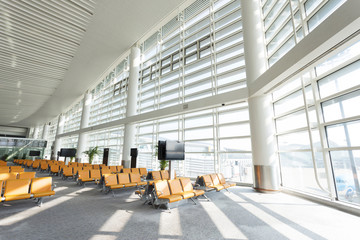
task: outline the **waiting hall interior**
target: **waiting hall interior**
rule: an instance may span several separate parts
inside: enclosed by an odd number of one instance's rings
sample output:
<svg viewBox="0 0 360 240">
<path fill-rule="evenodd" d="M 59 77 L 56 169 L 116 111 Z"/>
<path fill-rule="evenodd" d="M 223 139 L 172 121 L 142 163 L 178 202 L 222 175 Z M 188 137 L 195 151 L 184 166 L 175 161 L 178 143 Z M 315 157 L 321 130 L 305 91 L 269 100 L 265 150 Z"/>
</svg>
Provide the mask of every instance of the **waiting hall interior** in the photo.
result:
<svg viewBox="0 0 360 240">
<path fill-rule="evenodd" d="M 360 80 L 360 1 L 350 0 L 96 0 L 27 1 L 0 0 L 0 239 L 87 239 L 91 240 L 144 239 L 359 239 L 357 228 L 360 224 Z"/>
</svg>

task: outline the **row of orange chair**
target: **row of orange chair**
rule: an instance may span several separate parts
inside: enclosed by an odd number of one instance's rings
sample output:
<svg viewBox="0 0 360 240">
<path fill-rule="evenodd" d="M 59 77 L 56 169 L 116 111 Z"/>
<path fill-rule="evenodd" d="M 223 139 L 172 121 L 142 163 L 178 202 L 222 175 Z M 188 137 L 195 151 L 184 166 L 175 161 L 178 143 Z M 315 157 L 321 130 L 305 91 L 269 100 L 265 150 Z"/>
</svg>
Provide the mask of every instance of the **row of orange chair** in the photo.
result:
<svg viewBox="0 0 360 240">
<path fill-rule="evenodd" d="M 43 177 L 42 178 L 22 179 L 16 179 L 0 180 L 0 191 L 1 201 L 11 201 L 25 199 L 36 199 L 39 206 L 41 206 L 43 202 L 43 197 L 47 196 L 51 196 L 55 194 L 55 191 L 52 190 L 52 177 Z"/>
<path fill-rule="evenodd" d="M 24 172 L 24 168 L 23 168 L 20 166 L 0 166 L 0 173 L 18 172 Z"/>
<path fill-rule="evenodd" d="M 228 188 L 235 186 L 237 185 L 234 183 L 227 183 L 222 173 L 214 173 L 212 174 L 202 175 L 197 177 L 196 183 L 201 186 L 205 187 L 205 191 L 209 191 L 213 190 L 220 191 L 224 189 L 228 191 L 227 187 Z"/>
<path fill-rule="evenodd" d="M 11 172 L 9 173 L 0 173 L 0 180 L 4 180 L 15 179 L 28 179 L 35 178 L 36 174 L 36 172 Z"/>
<path fill-rule="evenodd" d="M 7 166 L 7 162 L 2 160 L 0 160 L 0 166 Z"/>
<path fill-rule="evenodd" d="M 116 174 L 105 174 L 104 177 L 104 192 L 107 193 L 113 190 L 122 188 L 131 187 L 139 187 L 147 185 L 147 181 L 141 181 L 141 179 L 140 174 L 136 173 L 118 173 Z"/>
<path fill-rule="evenodd" d="M 195 197 L 196 198 L 200 196 L 204 196 L 206 198 L 204 190 L 197 190 L 193 189 L 193 187 L 189 178 L 177 178 L 179 179 L 165 180 L 154 181 L 154 191 L 152 203 L 153 207 L 158 206 L 165 205 L 167 209 L 170 209 L 170 203 L 177 202 L 182 200 L 189 199 L 193 201 L 196 206 L 196 202 L 192 199 Z"/>
</svg>

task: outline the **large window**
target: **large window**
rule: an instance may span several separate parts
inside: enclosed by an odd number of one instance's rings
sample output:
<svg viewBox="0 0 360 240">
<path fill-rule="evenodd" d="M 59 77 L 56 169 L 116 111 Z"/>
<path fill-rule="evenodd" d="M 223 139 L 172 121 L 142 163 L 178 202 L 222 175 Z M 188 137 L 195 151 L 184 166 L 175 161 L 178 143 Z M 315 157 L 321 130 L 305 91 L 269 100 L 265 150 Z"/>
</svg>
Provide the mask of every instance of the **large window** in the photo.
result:
<svg viewBox="0 0 360 240">
<path fill-rule="evenodd" d="M 334 197 L 340 200 L 360 204 L 360 196 L 359 178 L 360 170 L 360 139 L 357 133 L 360 131 L 360 112 L 358 107 L 360 103 L 360 84 L 358 79 L 360 66 L 360 41 L 349 46 L 342 46 L 331 57 L 312 68 L 306 70 L 297 77 L 288 81 L 273 92 L 275 120 L 277 133 L 278 149 L 281 167 L 283 186 L 315 194 Z M 328 181 L 332 186 L 327 186 Z"/>
<path fill-rule="evenodd" d="M 279 60 L 283 56 L 309 33 L 315 28 L 340 6 L 347 0 L 282 0 L 278 1 L 274 0 L 262 0 L 262 10 L 266 43 L 267 47 L 268 60 L 270 66 Z"/>
<path fill-rule="evenodd" d="M 104 148 L 109 148 L 108 165 L 121 165 L 122 150 L 123 148 L 124 127 L 122 126 L 117 128 L 107 129 L 90 133 L 88 137 L 88 146 L 93 147 L 98 146 L 99 151 L 99 155 L 95 156 L 94 161 L 93 159 L 93 164 L 103 164 L 103 156 Z"/>
<path fill-rule="evenodd" d="M 139 89 L 139 112 L 142 113 L 175 105 L 246 87 L 246 79 L 240 3 L 239 0 L 232 1 L 226 0 L 214 1 L 196 1 L 145 41 L 142 45 L 142 60 Z"/>
<path fill-rule="evenodd" d="M 125 59 L 114 69 L 94 88 L 92 92 L 93 96 L 93 101 L 91 107 L 89 123 L 90 126 L 96 125 L 112 121 L 126 117 L 126 103 L 128 82 L 128 78 L 129 74 L 127 66 L 128 59 Z"/>
<path fill-rule="evenodd" d="M 174 161 L 173 166 L 179 175 L 191 177 L 196 177 L 203 174 L 217 172 L 222 172 L 226 178 L 239 182 L 252 183 L 252 161 L 249 117 L 247 103 L 240 103 L 227 106 L 209 109 L 192 113 L 183 114 L 176 116 L 138 124 L 137 131 L 137 143 L 139 151 L 138 166 L 145 167 L 152 169 L 158 169 L 159 165 L 156 159 L 156 147 L 158 140 L 179 140 L 185 142 L 185 161 Z"/>
<path fill-rule="evenodd" d="M 82 114 L 83 100 L 80 101 L 80 102 L 76 104 L 69 110 L 64 114 L 64 127 L 63 132 L 65 133 L 74 131 L 80 129 L 81 116 Z"/>
</svg>

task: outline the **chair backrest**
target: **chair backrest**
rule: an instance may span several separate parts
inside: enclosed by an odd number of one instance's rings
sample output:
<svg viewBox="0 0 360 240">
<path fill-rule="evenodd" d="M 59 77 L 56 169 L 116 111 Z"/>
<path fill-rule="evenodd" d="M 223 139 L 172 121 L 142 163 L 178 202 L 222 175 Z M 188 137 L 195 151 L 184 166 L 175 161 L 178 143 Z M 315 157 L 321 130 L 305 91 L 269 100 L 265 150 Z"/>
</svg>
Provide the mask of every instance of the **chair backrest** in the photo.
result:
<svg viewBox="0 0 360 240">
<path fill-rule="evenodd" d="M 117 171 L 117 172 L 121 172 L 121 171 L 123 168 L 123 166 L 121 165 L 117 166 L 116 165 Z"/>
<path fill-rule="evenodd" d="M 219 177 L 218 179 L 217 174 L 211 174 L 211 178 L 213 183 L 214 186 L 215 184 L 215 186 L 220 184 Z"/>
<path fill-rule="evenodd" d="M 141 182 L 140 174 L 136 173 L 130 173 L 129 176 L 130 174 L 130 179 L 131 183 L 137 183 Z"/>
<path fill-rule="evenodd" d="M 147 175 L 147 169 L 145 168 L 139 168 L 140 175 L 143 176 Z"/>
<path fill-rule="evenodd" d="M 104 176 L 105 184 L 106 186 L 113 185 L 117 185 L 118 183 L 117 175 L 115 174 L 107 174 L 105 175 Z"/>
<path fill-rule="evenodd" d="M 32 179 L 30 193 L 33 194 L 45 192 L 49 192 L 53 190 L 51 189 L 52 185 L 52 177 L 42 177 L 40 178 L 34 178 Z"/>
<path fill-rule="evenodd" d="M 178 194 L 183 192 L 183 190 L 179 179 L 174 179 L 172 180 L 168 180 L 168 183 L 172 194 Z"/>
<path fill-rule="evenodd" d="M 162 180 L 168 180 L 169 178 L 169 172 L 166 170 L 162 170 L 160 171 Z"/>
<path fill-rule="evenodd" d="M 20 172 L 18 175 L 18 179 L 30 179 L 35 178 L 36 172 Z"/>
<path fill-rule="evenodd" d="M 89 170 L 79 170 L 79 171 L 78 175 L 79 179 L 85 178 L 89 178 Z"/>
<path fill-rule="evenodd" d="M 92 169 L 100 169 L 100 166 L 98 165 L 92 165 Z"/>
<path fill-rule="evenodd" d="M 59 170 L 59 165 L 51 165 L 51 171 L 54 172 L 58 172 Z"/>
<path fill-rule="evenodd" d="M 30 179 L 9 179 L 11 180 L 7 180 L 5 186 L 4 197 L 14 195 L 27 194 L 29 193 Z"/>
<path fill-rule="evenodd" d="M 125 184 L 130 183 L 129 174 L 127 173 L 120 173 L 116 174 L 118 175 L 118 180 L 119 184 Z"/>
<path fill-rule="evenodd" d="M 91 164 L 89 163 L 84 163 L 83 166 L 85 167 L 89 167 L 90 166 L 91 168 Z"/>
<path fill-rule="evenodd" d="M 40 166 L 40 161 L 36 161 L 36 159 L 32 166 L 34 168 L 36 168 Z"/>
<path fill-rule="evenodd" d="M 64 174 L 68 175 L 73 174 L 73 168 L 71 167 L 64 167 L 63 170 L 63 174 Z"/>
<path fill-rule="evenodd" d="M 26 170 L 20 166 L 17 167 L 19 168 L 10 168 L 10 172 L 15 172 L 20 173 L 18 172 L 23 172 Z"/>
<path fill-rule="evenodd" d="M 111 166 L 109 167 L 111 172 L 113 173 L 117 172 L 117 170 L 116 166 Z"/>
<path fill-rule="evenodd" d="M 12 179 L 16 179 L 18 174 L 17 172 L 13 172 L 11 173 L 0 173 L 0 180 L 4 180 L 4 181 Z"/>
<path fill-rule="evenodd" d="M 123 168 L 122 171 L 124 173 L 130 173 L 131 171 L 131 169 L 129 168 Z"/>
<path fill-rule="evenodd" d="M 205 186 L 209 186 L 213 185 L 212 179 L 211 179 L 210 175 L 203 175 L 202 177 L 204 181 Z"/>
<path fill-rule="evenodd" d="M 73 174 L 77 174 L 79 170 L 80 172 L 82 169 L 82 167 L 73 167 Z"/>
<path fill-rule="evenodd" d="M 101 172 L 102 175 L 106 174 L 110 174 L 111 172 L 112 171 L 108 168 L 103 168 L 102 167 Z"/>
<path fill-rule="evenodd" d="M 184 192 L 193 191 L 193 187 L 191 183 L 190 178 L 180 178 L 180 181 Z"/>
<path fill-rule="evenodd" d="M 161 181 L 154 182 L 156 193 L 159 196 L 166 196 L 170 195 L 170 189 L 169 191 L 168 181 L 164 180 L 159 180 Z"/>
<path fill-rule="evenodd" d="M 217 175 L 219 180 L 221 184 L 225 184 L 226 182 L 226 181 L 222 173 L 218 173 Z"/>
<path fill-rule="evenodd" d="M 152 176 L 153 180 L 161 180 L 161 178 L 160 171 L 152 171 Z"/>
<path fill-rule="evenodd" d="M 43 169 L 43 170 L 48 168 L 48 163 L 44 162 L 42 162 L 41 165 L 41 169 Z"/>
<path fill-rule="evenodd" d="M 140 174 L 139 169 L 137 168 L 131 168 L 131 173 L 135 173 Z"/>
<path fill-rule="evenodd" d="M 10 172 L 10 168 L 6 166 L 2 167 L 0 167 L 0 173 L 9 173 Z"/>
<path fill-rule="evenodd" d="M 90 177 L 96 179 L 100 179 L 101 178 L 100 169 L 93 169 L 91 170 L 90 171 Z"/>
</svg>

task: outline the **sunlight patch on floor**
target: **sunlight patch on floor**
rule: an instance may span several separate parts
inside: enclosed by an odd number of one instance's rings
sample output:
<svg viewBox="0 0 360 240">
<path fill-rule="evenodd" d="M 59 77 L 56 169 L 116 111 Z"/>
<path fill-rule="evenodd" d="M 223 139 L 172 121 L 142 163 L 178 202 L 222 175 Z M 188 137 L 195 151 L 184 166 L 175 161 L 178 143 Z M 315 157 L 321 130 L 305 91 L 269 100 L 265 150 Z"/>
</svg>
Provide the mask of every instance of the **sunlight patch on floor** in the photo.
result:
<svg viewBox="0 0 360 240">
<path fill-rule="evenodd" d="M 163 211 L 160 216 L 159 225 L 159 236 L 182 236 L 181 222 L 180 220 L 179 209 L 177 208 L 173 208 L 175 209 L 171 209 L 171 213 L 166 211 Z"/>
<path fill-rule="evenodd" d="M 308 239 L 310 240 L 310 238 L 281 221 L 275 217 L 274 217 L 257 207 L 250 203 L 243 203 L 244 201 L 245 200 L 235 194 L 231 193 L 230 194 L 226 194 L 226 196 L 235 202 L 241 202 L 241 204 L 239 203 L 244 209 L 245 210 L 249 212 L 267 224 L 272 228 L 274 229 L 287 238 L 292 239 L 301 239 L 303 240 Z"/>
<path fill-rule="evenodd" d="M 204 209 L 210 217 L 214 224 L 225 239 L 248 239 L 233 222 L 212 202 L 201 202 L 201 204 Z"/>
<path fill-rule="evenodd" d="M 117 210 L 112 216 L 108 218 L 108 220 L 104 223 L 100 229 L 101 232 L 121 232 L 124 227 L 127 223 L 131 217 L 133 213 L 126 210 Z"/>
</svg>

